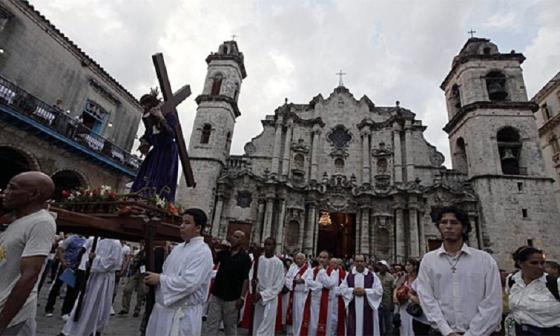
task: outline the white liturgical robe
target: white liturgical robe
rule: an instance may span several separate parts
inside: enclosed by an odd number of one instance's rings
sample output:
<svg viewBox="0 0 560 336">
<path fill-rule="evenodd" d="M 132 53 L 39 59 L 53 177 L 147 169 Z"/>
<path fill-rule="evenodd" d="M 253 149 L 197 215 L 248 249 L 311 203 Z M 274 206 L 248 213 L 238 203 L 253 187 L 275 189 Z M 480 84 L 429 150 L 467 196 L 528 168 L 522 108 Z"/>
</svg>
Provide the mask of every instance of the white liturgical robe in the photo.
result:
<svg viewBox="0 0 560 336">
<path fill-rule="evenodd" d="M 364 288 L 365 277 L 367 276 L 370 271 L 366 268 L 364 269 L 363 273 L 357 272 L 355 268 L 353 268 L 352 273 L 354 277 L 354 286 L 350 288 L 348 281 L 348 275 L 340 286 L 339 290 L 344 299 L 346 307 L 347 315 L 351 314 L 349 306 L 353 300 L 355 315 L 355 319 L 356 323 L 355 328 L 355 335 L 369 335 L 363 331 L 364 323 L 364 305 L 368 305 L 372 308 L 373 330 L 373 335 L 380 335 L 378 315 L 378 309 L 381 302 L 383 291 L 380 279 L 372 272 L 374 279 L 371 288 L 365 288 Z M 365 289 L 365 296 L 355 296 L 353 292 L 354 288 L 363 288 Z"/>
<path fill-rule="evenodd" d="M 316 277 L 314 279 L 314 268 L 308 268 L 305 277 L 306 286 L 311 291 L 310 314 L 308 331 L 308 335 L 316 335 L 319 321 L 320 306 L 322 293 L 323 288 L 331 289 L 337 285 L 334 278 L 328 275 L 326 269 L 320 269 L 317 273 Z M 328 316 L 326 322 L 328 326 Z"/>
<path fill-rule="evenodd" d="M 203 306 L 207 298 L 213 265 L 212 253 L 201 237 L 195 237 L 188 242 L 176 246 L 164 262 L 163 271 L 160 276 L 160 282 L 156 289 L 156 301 L 150 317 L 146 332 L 146 336 L 188 336 L 201 334 Z"/>
<path fill-rule="evenodd" d="M 261 254 L 258 261 L 257 280 L 258 280 L 257 291 L 261 296 L 261 300 L 255 304 L 254 308 L 253 323 L 253 333 L 256 335 L 274 335 L 275 331 L 276 315 L 278 300 L 278 295 L 282 290 L 284 283 L 284 267 L 282 261 L 275 256 L 268 258 Z M 253 279 L 254 264 L 249 273 L 249 279 Z"/>
<path fill-rule="evenodd" d="M 338 317 L 339 312 L 338 308 L 340 292 L 339 291 L 339 285 L 341 282 L 340 270 L 332 270 L 329 283 L 333 285 L 333 286 L 329 292 L 329 296 L 328 313 L 329 316 L 326 331 L 326 335 L 336 335 L 337 327 L 339 316 Z"/>
<path fill-rule="evenodd" d="M 115 286 L 115 271 L 119 269 L 119 264 L 122 258 L 122 250 L 120 241 L 113 239 L 100 239 L 97 245 L 89 279 L 88 279 L 81 309 L 80 318 L 77 322 L 73 322 L 78 299 L 63 329 L 62 333 L 69 336 L 82 335 L 87 335 L 101 333 L 109 320 L 113 294 Z"/>
<path fill-rule="evenodd" d="M 294 279 L 303 279 L 305 275 L 303 269 L 308 267 L 306 263 L 299 267 L 294 263 L 291 266 L 286 275 L 286 286 L 290 291 L 293 297 L 292 302 L 292 325 L 288 327 L 287 333 L 290 335 L 295 335 L 299 336 L 303 317 L 305 301 L 307 296 L 308 290 L 305 284 L 305 282 L 300 284 L 294 284 Z M 301 275 L 298 273 L 303 272 Z"/>
</svg>

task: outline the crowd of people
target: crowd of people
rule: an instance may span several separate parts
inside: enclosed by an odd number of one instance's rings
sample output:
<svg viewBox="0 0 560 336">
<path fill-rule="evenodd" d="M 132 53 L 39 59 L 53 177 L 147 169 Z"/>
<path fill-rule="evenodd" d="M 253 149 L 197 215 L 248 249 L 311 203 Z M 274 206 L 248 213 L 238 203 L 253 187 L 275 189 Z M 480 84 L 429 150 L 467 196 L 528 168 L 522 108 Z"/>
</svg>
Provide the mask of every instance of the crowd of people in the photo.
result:
<svg viewBox="0 0 560 336">
<path fill-rule="evenodd" d="M 59 313 L 66 322 L 59 335 L 100 335 L 107 328 L 117 291 L 122 290 L 121 309 L 115 315 L 125 316 L 130 314 L 131 297 L 136 290 L 136 303 L 132 317 L 138 318 L 139 330 L 131 330 L 130 334 L 154 335 L 236 335 L 241 328 L 253 335 L 418 335 L 473 336 L 496 335 L 560 335 L 559 264 L 545 260 L 545 253 L 534 246 L 522 246 L 513 253 L 514 272 L 501 271 L 490 254 L 467 245 L 465 241 L 470 229 L 470 223 L 464 211 L 454 207 L 442 207 L 435 221 L 443 240 L 441 247 L 424 255 L 421 260 L 409 259 L 403 265 L 375 259 L 361 254 L 342 259 L 331 256 L 328 251 L 322 251 L 316 256 L 301 254 L 277 255 L 275 238 L 266 238 L 261 246 L 253 244 L 246 250 L 247 238 L 243 231 L 235 231 L 224 241 L 202 236 L 207 222 L 206 214 L 201 209 L 188 209 L 182 215 L 183 221 L 179 230 L 182 243 L 160 246 L 154 250 L 155 268 L 146 270 L 147 251 L 137 242 L 130 245 L 118 240 L 70 235 L 56 239 L 56 218 L 46 207 L 55 188 L 47 174 L 28 172 L 13 177 L 2 195 L 2 204 L 6 214 L 2 216 L 3 230 L 0 235 L 0 335 L 36 335 L 37 293 L 50 285 L 44 313 L 49 318 Z M 58 312 L 56 301 L 64 287 L 65 295 Z"/>
</svg>

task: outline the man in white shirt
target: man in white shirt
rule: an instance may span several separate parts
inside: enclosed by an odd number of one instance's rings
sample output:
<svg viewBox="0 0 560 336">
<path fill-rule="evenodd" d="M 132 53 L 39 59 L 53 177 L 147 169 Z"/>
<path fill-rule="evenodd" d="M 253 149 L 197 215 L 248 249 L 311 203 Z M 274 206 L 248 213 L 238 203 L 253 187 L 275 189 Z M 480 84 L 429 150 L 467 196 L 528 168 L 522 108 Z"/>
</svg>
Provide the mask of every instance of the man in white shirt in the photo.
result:
<svg viewBox="0 0 560 336">
<path fill-rule="evenodd" d="M 54 184 L 51 178 L 43 173 L 34 171 L 18 174 L 10 180 L 4 193 L 0 195 L 0 200 L 4 208 L 12 212 L 11 222 L 5 231 L 0 234 L 0 335 L 35 335 L 36 324 L 35 320 L 37 304 L 37 281 L 45 260 L 51 249 L 55 234 L 56 226 L 54 217 L 46 210 L 47 206 L 46 202 L 52 195 L 54 191 Z"/>
<path fill-rule="evenodd" d="M 207 218 L 203 210 L 191 208 L 186 210 L 182 216 L 183 222 L 180 228 L 180 233 L 184 243 L 177 245 L 171 252 L 163 264 L 163 270 L 161 274 L 151 272 L 147 272 L 144 282 L 149 285 L 156 285 L 155 304 L 151 313 L 146 331 L 146 336 L 196 336 L 201 334 L 203 308 L 207 298 L 213 265 L 212 253 L 201 235 L 207 222 Z"/>
<path fill-rule="evenodd" d="M 444 207 L 437 213 L 436 224 L 442 236 L 443 244 L 439 249 L 427 253 L 422 259 L 417 280 L 418 293 L 423 311 L 431 325 L 439 331 L 443 336 L 486 336 L 497 330 L 500 324 L 502 311 L 502 290 L 498 266 L 493 258 L 486 252 L 469 247 L 464 242 L 471 228 L 467 214 L 458 208 L 452 207 Z"/>
<path fill-rule="evenodd" d="M 339 289 L 340 293 L 344 298 L 344 302 L 347 309 L 347 316 L 346 335 L 380 335 L 378 311 L 382 299 L 383 289 L 380 279 L 374 272 L 371 272 L 365 267 L 366 263 L 364 255 L 355 255 L 355 268 L 347 275 Z"/>
<path fill-rule="evenodd" d="M 253 279 L 253 272 L 257 271 L 256 284 L 256 291 L 253 296 L 254 307 L 253 322 L 253 335 L 274 335 L 275 329 L 278 301 L 278 296 L 282 289 L 284 284 L 284 266 L 281 260 L 273 254 L 276 246 L 276 242 L 274 238 L 268 237 L 264 243 L 264 255 L 259 256 L 258 263 L 254 264 L 249 273 L 249 279 Z"/>
</svg>

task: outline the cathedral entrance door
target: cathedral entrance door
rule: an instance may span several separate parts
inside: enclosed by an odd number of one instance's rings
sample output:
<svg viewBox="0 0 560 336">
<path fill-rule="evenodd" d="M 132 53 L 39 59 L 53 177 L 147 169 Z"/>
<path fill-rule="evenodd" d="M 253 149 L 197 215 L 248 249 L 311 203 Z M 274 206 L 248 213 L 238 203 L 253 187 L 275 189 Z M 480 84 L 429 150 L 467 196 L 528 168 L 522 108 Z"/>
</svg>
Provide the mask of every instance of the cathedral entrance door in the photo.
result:
<svg viewBox="0 0 560 336">
<path fill-rule="evenodd" d="M 356 215 L 351 213 L 334 213 L 322 212 L 319 221 L 319 230 L 316 255 L 323 250 L 327 250 L 335 257 L 351 257 L 355 252 L 355 237 Z"/>
</svg>

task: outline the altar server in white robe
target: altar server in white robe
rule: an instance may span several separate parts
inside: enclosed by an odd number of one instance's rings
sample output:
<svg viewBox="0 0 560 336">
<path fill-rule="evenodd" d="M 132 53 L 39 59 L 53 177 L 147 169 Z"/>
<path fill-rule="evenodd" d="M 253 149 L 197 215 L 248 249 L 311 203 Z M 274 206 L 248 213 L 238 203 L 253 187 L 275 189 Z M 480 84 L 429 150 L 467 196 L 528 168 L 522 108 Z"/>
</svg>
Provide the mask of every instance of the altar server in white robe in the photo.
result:
<svg viewBox="0 0 560 336">
<path fill-rule="evenodd" d="M 304 306 L 308 291 L 305 282 L 304 276 L 309 266 L 306 260 L 306 256 L 302 253 L 298 253 L 295 257 L 295 261 L 291 266 L 286 275 L 286 281 L 285 285 L 289 290 L 287 314 L 286 318 L 288 327 L 287 330 L 288 335 L 300 335 L 300 331 L 303 315 Z"/>
<path fill-rule="evenodd" d="M 380 335 L 378 315 L 378 309 L 382 299 L 383 289 L 379 278 L 365 267 L 365 257 L 362 255 L 356 255 L 354 262 L 355 267 L 346 277 L 340 287 L 340 293 L 343 295 L 347 311 L 346 328 L 346 335 L 352 335 L 376 336 Z"/>
<path fill-rule="evenodd" d="M 318 257 L 319 265 L 313 268 L 309 268 L 304 276 L 306 285 L 309 291 L 304 307 L 304 311 L 302 319 L 301 335 L 305 336 L 326 335 L 329 317 L 328 312 L 328 299 L 331 290 L 335 287 L 336 283 L 334 277 L 331 277 L 333 269 L 328 267 L 330 258 L 329 252 L 325 251 L 321 251 Z"/>
<path fill-rule="evenodd" d="M 122 248 L 119 240 L 111 239 L 99 239 L 95 252 L 90 254 L 91 263 L 91 272 L 87 282 L 79 319 L 78 321 L 74 321 L 74 317 L 78 299 L 63 329 L 62 334 L 70 336 L 81 335 L 95 335 L 102 332 L 104 328 L 108 323 L 112 304 L 112 299 L 115 286 L 115 273 L 119 268 L 122 261 Z"/>
<path fill-rule="evenodd" d="M 180 227 L 180 234 L 184 242 L 174 248 L 163 264 L 163 270 L 161 274 L 147 272 L 144 282 L 150 285 L 157 285 L 155 295 L 156 301 L 150 317 L 146 331 L 146 336 L 197 336 L 201 334 L 203 308 L 207 298 L 213 265 L 212 253 L 201 235 L 207 222 L 207 217 L 201 209 L 187 209 L 182 216 L 183 222 Z"/>
<path fill-rule="evenodd" d="M 252 284 L 251 290 L 256 289 L 253 293 L 254 310 L 253 317 L 253 335 L 274 335 L 277 316 L 278 296 L 282 289 L 284 284 L 284 266 L 281 260 L 273 254 L 276 246 L 276 242 L 274 238 L 268 237 L 264 243 L 264 254 L 259 257 L 258 262 L 256 284 Z M 250 271 L 249 278 L 253 280 L 253 275 L 255 263 Z"/>
</svg>

